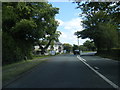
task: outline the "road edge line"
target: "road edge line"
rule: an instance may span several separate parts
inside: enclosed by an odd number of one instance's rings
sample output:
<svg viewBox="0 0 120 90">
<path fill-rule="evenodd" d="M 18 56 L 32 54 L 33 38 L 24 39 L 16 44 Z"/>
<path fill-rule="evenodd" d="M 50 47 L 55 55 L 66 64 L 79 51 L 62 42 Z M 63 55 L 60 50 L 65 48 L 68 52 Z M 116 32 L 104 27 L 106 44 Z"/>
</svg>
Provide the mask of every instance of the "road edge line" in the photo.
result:
<svg viewBox="0 0 120 90">
<path fill-rule="evenodd" d="M 82 58 L 79 56 L 76 57 L 87 66 L 99 76 L 113 87 L 117 89 L 120 90 L 120 87 L 115 84 L 114 83 L 93 68 L 88 64 L 85 61 L 81 60 Z M 81 58 L 81 59 L 80 58 Z"/>
</svg>

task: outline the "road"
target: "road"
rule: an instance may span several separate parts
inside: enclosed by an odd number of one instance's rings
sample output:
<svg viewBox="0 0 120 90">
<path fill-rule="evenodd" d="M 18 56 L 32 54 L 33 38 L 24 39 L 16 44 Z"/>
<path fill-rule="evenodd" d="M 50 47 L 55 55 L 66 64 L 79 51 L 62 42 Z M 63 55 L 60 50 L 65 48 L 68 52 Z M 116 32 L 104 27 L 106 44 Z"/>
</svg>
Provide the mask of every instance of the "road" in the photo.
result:
<svg viewBox="0 0 120 90">
<path fill-rule="evenodd" d="M 120 87 L 120 83 L 118 83 L 120 79 L 119 78 L 119 66 L 120 62 L 103 58 L 96 56 L 94 56 L 94 53 L 83 53 L 82 56 L 77 56 L 72 54 L 53 56 L 55 57 L 50 57 L 49 60 L 39 65 L 31 70 L 30 72 L 26 73 L 20 78 L 11 83 L 5 87 L 3 88 L 118 88 L 119 85 Z"/>
</svg>

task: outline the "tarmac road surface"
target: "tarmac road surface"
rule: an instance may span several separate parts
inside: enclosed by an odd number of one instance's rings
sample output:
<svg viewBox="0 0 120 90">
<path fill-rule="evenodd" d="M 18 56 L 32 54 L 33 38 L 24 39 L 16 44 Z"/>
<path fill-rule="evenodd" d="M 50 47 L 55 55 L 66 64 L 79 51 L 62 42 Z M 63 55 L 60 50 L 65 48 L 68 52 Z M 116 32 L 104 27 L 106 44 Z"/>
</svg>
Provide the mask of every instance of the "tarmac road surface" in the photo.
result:
<svg viewBox="0 0 120 90">
<path fill-rule="evenodd" d="M 33 68 L 31 72 L 26 73 L 20 78 L 9 84 L 5 87 L 3 88 L 118 88 L 118 86 L 120 86 L 120 81 L 119 75 L 120 77 L 119 70 L 119 66 L 120 62 L 103 58 L 96 56 L 92 53 L 92 56 L 91 53 L 86 53 L 88 54 L 84 54 L 81 56 L 74 55 L 72 54 L 60 55 L 52 57 L 49 58 L 49 60 L 40 64 L 34 68 Z"/>
</svg>

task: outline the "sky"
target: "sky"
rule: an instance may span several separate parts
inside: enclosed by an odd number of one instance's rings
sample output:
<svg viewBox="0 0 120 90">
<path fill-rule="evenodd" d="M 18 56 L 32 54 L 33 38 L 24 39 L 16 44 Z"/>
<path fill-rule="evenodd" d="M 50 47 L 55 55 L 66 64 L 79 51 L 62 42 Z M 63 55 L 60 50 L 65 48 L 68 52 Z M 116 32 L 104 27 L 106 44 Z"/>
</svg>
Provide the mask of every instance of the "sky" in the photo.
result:
<svg viewBox="0 0 120 90">
<path fill-rule="evenodd" d="M 73 34 L 77 31 L 81 31 L 83 30 L 82 23 L 81 24 L 82 19 L 83 18 L 79 17 L 79 15 L 81 12 L 81 10 L 80 9 L 76 9 L 77 5 L 77 4 L 70 2 L 48 2 L 54 6 L 52 7 L 56 7 L 59 8 L 59 14 L 56 15 L 55 18 L 60 24 L 59 25 L 57 29 L 57 30 L 61 32 L 62 34 L 59 38 L 60 42 L 63 43 L 68 43 L 72 45 L 74 44 L 78 45 L 77 36 L 76 36 Z M 79 39 L 79 44 L 82 45 L 86 40 L 90 40 L 88 39 Z"/>
</svg>

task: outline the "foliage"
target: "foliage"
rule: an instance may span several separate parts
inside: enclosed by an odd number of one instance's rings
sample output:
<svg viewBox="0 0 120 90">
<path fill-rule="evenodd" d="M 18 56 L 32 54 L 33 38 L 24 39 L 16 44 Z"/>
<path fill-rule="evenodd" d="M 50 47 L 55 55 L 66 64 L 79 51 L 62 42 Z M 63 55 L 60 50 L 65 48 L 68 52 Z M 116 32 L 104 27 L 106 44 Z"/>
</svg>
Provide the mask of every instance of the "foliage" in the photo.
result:
<svg viewBox="0 0 120 90">
<path fill-rule="evenodd" d="M 88 51 L 88 48 L 83 45 L 80 45 L 79 48 L 81 51 Z"/>
<path fill-rule="evenodd" d="M 26 55 L 28 58 L 32 58 L 31 54 L 33 49 L 33 46 L 37 43 L 35 42 L 39 42 L 39 40 L 46 40 L 49 42 L 47 43 L 51 43 L 51 40 L 57 40 L 59 35 L 55 33 L 57 32 L 56 30 L 59 22 L 55 21 L 55 14 L 57 14 L 59 9 L 54 7 L 51 6 L 53 5 L 46 3 L 48 2 L 4 2 L 2 5 L 2 28 L 3 26 L 2 30 L 3 36 L 2 34 L 3 42 L 2 44 L 3 48 L 3 63 L 9 63 L 20 60 L 23 60 Z M 48 44 L 46 47 L 46 48 L 50 45 Z M 55 36 L 56 35 L 58 36 Z"/>
<path fill-rule="evenodd" d="M 9 63 L 21 60 L 23 57 L 22 52 L 20 48 L 16 46 L 16 42 L 15 41 L 11 36 L 6 33 L 3 32 L 2 35 L 2 58 L 3 62 L 2 60 L 3 64 L 8 63 Z M 16 52 L 17 52 L 17 53 L 16 54 Z"/>
<path fill-rule="evenodd" d="M 84 29 L 83 31 L 79 31 L 75 33 L 78 36 L 84 39 L 85 38 L 89 38 L 93 40 L 95 44 L 95 45 L 98 49 L 98 51 L 104 49 L 110 50 L 111 48 L 115 47 L 119 47 L 118 40 L 119 29 L 118 31 L 120 19 L 118 18 L 118 14 L 119 14 L 118 10 L 120 2 L 86 2 L 84 3 L 76 2 L 78 5 L 77 9 L 78 8 L 80 8 L 82 11 L 81 16 L 82 14 L 83 20 L 83 25 Z M 117 17 L 115 17 L 116 15 Z"/>
<path fill-rule="evenodd" d="M 72 45 L 71 45 L 68 43 L 64 43 L 63 46 L 63 50 L 66 50 L 67 53 L 71 53 L 69 52 L 72 51 Z"/>
<path fill-rule="evenodd" d="M 50 35 L 45 35 L 47 36 L 37 42 L 41 50 L 41 54 L 44 54 L 46 49 L 49 47 L 50 44 L 52 49 L 53 49 L 54 41 L 59 41 L 58 37 L 60 36 L 61 32 L 60 31 L 56 31 L 56 32 Z"/>
<path fill-rule="evenodd" d="M 87 40 L 87 41 L 83 43 L 84 48 L 87 47 L 85 48 L 89 51 L 95 51 L 96 49 L 95 44 L 94 46 L 94 42 Z"/>
<path fill-rule="evenodd" d="M 95 54 L 103 57 L 108 58 L 115 60 L 119 60 L 120 62 L 120 48 L 112 48 L 110 51 L 106 50 L 101 50 L 99 53 Z"/>
<path fill-rule="evenodd" d="M 79 50 L 79 49 L 78 45 L 73 44 L 73 53 L 74 51 L 75 50 Z"/>
</svg>

